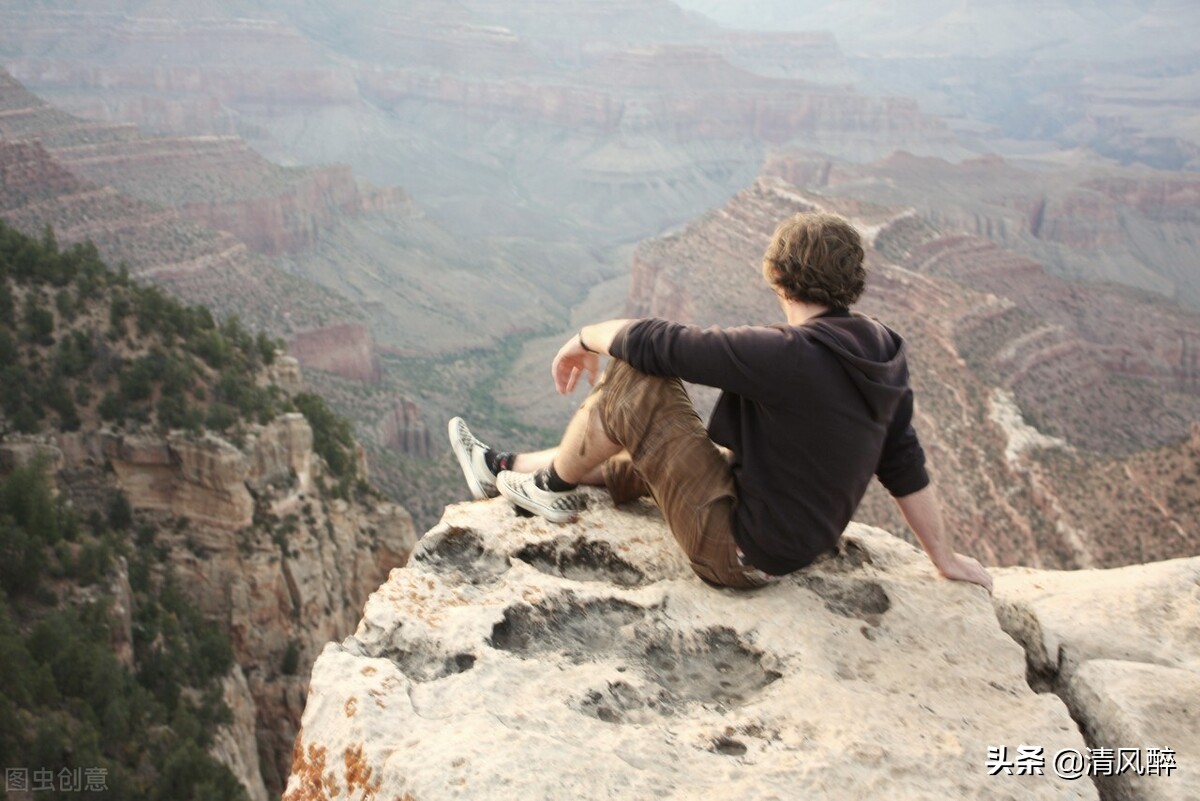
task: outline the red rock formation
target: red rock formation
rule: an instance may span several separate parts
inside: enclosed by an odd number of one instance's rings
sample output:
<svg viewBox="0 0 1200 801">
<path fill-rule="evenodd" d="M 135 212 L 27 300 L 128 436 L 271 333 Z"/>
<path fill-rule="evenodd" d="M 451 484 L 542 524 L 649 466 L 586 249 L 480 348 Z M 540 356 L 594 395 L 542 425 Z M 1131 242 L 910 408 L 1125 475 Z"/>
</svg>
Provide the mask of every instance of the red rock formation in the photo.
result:
<svg viewBox="0 0 1200 801">
<path fill-rule="evenodd" d="M 384 447 L 398 450 L 404 453 L 428 459 L 432 451 L 430 434 L 422 418 L 420 409 L 416 402 L 405 396 L 378 422 L 375 440 Z"/>
<path fill-rule="evenodd" d="M 361 211 L 363 205 L 350 167 L 338 166 L 315 171 L 278 194 L 223 202 L 205 201 L 186 203 L 179 208 L 182 216 L 212 228 L 229 231 L 260 253 L 272 255 L 308 248 L 314 245 L 320 232 L 333 226 L 341 214 Z"/>
<path fill-rule="evenodd" d="M 379 379 L 379 363 L 371 331 L 364 324 L 342 324 L 296 333 L 289 342 L 288 350 L 300 363 L 303 368 L 321 370 L 363 382 L 374 383 Z"/>
<path fill-rule="evenodd" d="M 941 159 L 897 153 L 874 164 L 853 164 L 807 153 L 778 152 L 768 158 L 764 171 L 796 185 L 820 190 L 822 195 L 884 202 L 892 208 L 910 206 L 926 221 L 944 231 L 983 236 L 1004 248 L 1029 257 L 1057 275 L 1094 280 L 1113 280 L 1173 296 L 1192 307 L 1200 307 L 1200 279 L 1187 266 L 1196 260 L 1200 182 L 1184 175 L 1138 168 L 1058 166 L 1037 171 L 1021 169 L 996 156 L 969 159 L 955 165 Z"/>
</svg>

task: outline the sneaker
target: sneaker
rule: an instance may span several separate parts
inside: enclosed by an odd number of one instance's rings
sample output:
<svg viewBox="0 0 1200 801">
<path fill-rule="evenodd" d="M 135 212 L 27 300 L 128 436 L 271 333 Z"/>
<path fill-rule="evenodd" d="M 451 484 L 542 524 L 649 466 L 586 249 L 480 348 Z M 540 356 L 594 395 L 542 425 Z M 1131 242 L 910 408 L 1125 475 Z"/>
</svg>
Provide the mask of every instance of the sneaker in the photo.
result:
<svg viewBox="0 0 1200 801">
<path fill-rule="evenodd" d="M 518 507 L 541 516 L 552 522 L 559 523 L 572 522 L 586 507 L 586 499 L 579 491 L 554 492 L 537 487 L 534 478 L 534 474 L 509 471 L 501 471 L 496 480 L 499 493 Z"/>
<path fill-rule="evenodd" d="M 465 421 L 459 417 L 455 417 L 449 421 L 448 432 L 453 453 L 457 459 L 472 495 L 477 501 L 498 496 L 495 475 L 488 469 L 484 456 L 489 447 L 472 435 Z"/>
</svg>

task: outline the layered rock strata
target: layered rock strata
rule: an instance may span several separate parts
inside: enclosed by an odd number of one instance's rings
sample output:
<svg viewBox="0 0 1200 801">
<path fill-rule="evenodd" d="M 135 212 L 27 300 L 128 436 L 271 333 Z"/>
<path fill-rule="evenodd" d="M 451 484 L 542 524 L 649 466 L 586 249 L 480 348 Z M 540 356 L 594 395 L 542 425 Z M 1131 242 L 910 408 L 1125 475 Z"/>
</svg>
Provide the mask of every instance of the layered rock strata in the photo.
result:
<svg viewBox="0 0 1200 801">
<path fill-rule="evenodd" d="M 1058 163 L 1031 166 L 991 156 L 953 162 L 899 152 L 872 164 L 855 164 L 818 155 L 784 150 L 770 155 L 763 171 L 824 195 L 914 209 L 922 219 L 945 231 L 986 238 L 1004 249 L 1029 257 L 1054 275 L 1074 279 L 1113 281 L 1158 292 L 1195 308 L 1200 305 L 1200 285 L 1190 267 L 1200 255 L 1200 216 L 1197 212 L 1200 182 L 1193 174 L 1144 168 Z M 1004 288 L 1043 309 L 1065 305 L 1061 291 L 1044 292 L 1043 282 L 1010 283 Z"/>
<path fill-rule="evenodd" d="M 190 302 L 205 304 L 217 312 L 240 314 L 241 318 L 278 333 L 321 328 L 335 322 L 360 320 L 364 315 L 342 298 L 279 270 L 229 233 L 200 227 L 181 218 L 179 210 L 157 207 L 78 177 L 37 141 L 0 141 L 0 216 L 19 230 L 38 237 L 51 225 L 61 246 L 91 241 L 104 259 L 114 264 L 125 264 L 132 274 L 155 283 Z"/>
<path fill-rule="evenodd" d="M 376 184 L 403 184 L 435 209 L 441 221 L 503 240 L 518 237 L 605 247 L 673 226 L 718 203 L 754 174 L 768 145 L 796 141 L 850 158 L 879 158 L 900 147 L 923 153 L 961 153 L 951 128 L 904 97 L 878 97 L 858 91 L 845 57 L 829 34 L 729 32 L 668 2 L 517 4 L 481 0 L 451 5 L 434 2 L 364 6 L 290 6 L 267 14 L 218 2 L 207 6 L 202 20 L 180 2 L 135 11 L 109 0 L 82 11 L 0 10 L 0 54 L 19 78 L 73 112 L 158 126 L 178 124 L 174 134 L 222 132 L 234 118 L 239 132 L 270 157 L 288 163 L 347 162 Z M 194 109 L 213 108 L 215 120 L 194 122 Z M 260 45 L 245 51 L 246 40 L 261 35 Z"/>
<path fill-rule="evenodd" d="M 1052 798 L 1096 799 L 1094 786 L 1049 775 L 989 777 L 988 747 L 1036 741 L 1051 752 L 1085 746 L 1060 700 L 1028 688 L 1022 650 L 1000 629 L 985 591 L 938 578 L 922 553 L 879 530 L 852 525 L 836 555 L 761 591 L 712 590 L 689 571 L 651 504 L 615 510 L 597 491 L 580 523 L 564 526 L 515 517 L 505 500 L 449 507 L 441 523 L 423 538 L 409 566 L 396 572 L 370 597 L 355 636 L 327 646 L 317 661 L 285 799 L 380 798 L 664 798 L 727 797 Z"/>
<path fill-rule="evenodd" d="M 28 92 L 6 72 L 0 71 L 0 95 L 4 96 L 0 118 L 0 138 L 13 141 L 37 140 L 72 173 L 101 186 L 110 186 L 138 200 L 178 210 L 181 218 L 207 228 L 229 232 L 256 252 L 273 255 L 311 247 L 321 231 L 330 229 L 342 214 L 360 212 L 394 197 L 378 193 L 367 202 L 349 167 L 284 168 L 267 161 L 236 136 L 151 137 L 142 134 L 130 126 L 87 122 L 48 105 Z"/>
</svg>

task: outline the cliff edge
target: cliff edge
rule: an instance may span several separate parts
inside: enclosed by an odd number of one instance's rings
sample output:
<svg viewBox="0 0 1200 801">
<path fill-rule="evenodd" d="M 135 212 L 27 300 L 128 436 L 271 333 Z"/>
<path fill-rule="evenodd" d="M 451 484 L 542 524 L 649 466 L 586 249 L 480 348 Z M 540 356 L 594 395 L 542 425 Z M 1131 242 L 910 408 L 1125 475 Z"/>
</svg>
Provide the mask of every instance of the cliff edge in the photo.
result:
<svg viewBox="0 0 1200 801">
<path fill-rule="evenodd" d="M 1090 744 L 1058 695 L 1031 690 L 1023 647 L 1001 627 L 992 601 L 980 588 L 941 580 L 920 551 L 881 530 L 852 524 L 837 554 L 768 588 L 752 592 L 713 590 L 689 573 L 652 503 L 615 508 L 596 492 L 582 521 L 567 527 L 515 516 L 505 501 L 454 505 L 418 545 L 411 560 L 370 597 L 355 636 L 327 645 L 316 663 L 284 801 L 336 798 L 793 798 L 1100 798 L 1090 777 L 1072 780 L 1056 774 L 1053 755 L 1070 748 L 1086 756 Z M 1019 584 L 1035 575 L 1042 586 L 1053 586 L 1060 574 L 1011 571 L 1002 576 L 1004 607 L 1025 610 L 1027 642 L 1036 640 L 1037 601 Z M 1009 775 L 988 750 L 1003 747 L 1010 762 L 1025 744 L 1043 748 L 1044 771 Z M 1159 791 L 1195 791 L 1179 773 L 1146 779 Z M 1183 766 L 1187 729 L 1173 742 L 1128 741 L 1120 745 L 1174 747 Z"/>
</svg>

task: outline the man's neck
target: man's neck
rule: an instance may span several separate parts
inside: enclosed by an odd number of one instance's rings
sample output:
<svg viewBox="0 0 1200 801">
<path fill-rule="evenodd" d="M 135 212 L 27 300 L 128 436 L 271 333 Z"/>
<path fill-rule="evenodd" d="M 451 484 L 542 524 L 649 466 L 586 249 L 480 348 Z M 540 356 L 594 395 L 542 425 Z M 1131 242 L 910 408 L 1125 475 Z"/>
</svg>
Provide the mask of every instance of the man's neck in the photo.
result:
<svg viewBox="0 0 1200 801">
<path fill-rule="evenodd" d="M 784 311 L 789 325 L 800 325 L 817 316 L 827 312 L 831 309 L 824 305 L 788 300 L 784 302 Z"/>
</svg>

